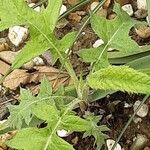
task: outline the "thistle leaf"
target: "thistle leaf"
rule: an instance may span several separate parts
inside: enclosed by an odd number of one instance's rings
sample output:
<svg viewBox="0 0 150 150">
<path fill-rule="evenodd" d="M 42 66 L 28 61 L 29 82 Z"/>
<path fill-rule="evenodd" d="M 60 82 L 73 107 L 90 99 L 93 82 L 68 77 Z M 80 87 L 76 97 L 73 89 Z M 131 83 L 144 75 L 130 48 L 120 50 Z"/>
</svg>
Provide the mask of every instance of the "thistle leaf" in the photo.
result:
<svg viewBox="0 0 150 150">
<path fill-rule="evenodd" d="M 25 128 L 18 132 L 16 136 L 11 140 L 7 142 L 7 145 L 11 147 L 16 149 L 33 150 L 55 150 L 59 149 L 68 150 L 73 150 L 72 146 L 68 143 L 64 141 L 64 140 L 60 138 L 56 135 L 53 135 L 50 142 L 51 142 L 50 145 L 47 146 L 47 142 L 50 137 L 51 133 L 51 131 L 49 129 L 45 128 L 41 129 L 35 128 Z"/>
<path fill-rule="evenodd" d="M 12 26 L 17 25 L 24 25 L 28 27 L 30 32 L 30 37 L 29 41 L 18 55 L 12 65 L 12 70 L 13 70 L 22 66 L 22 65 L 30 60 L 35 57 L 41 54 L 50 48 L 53 52 L 54 54 L 54 58 L 56 61 L 59 56 L 60 60 L 66 60 L 61 52 L 61 48 L 59 44 L 59 40 L 57 39 L 56 38 L 53 32 L 53 31 L 55 27 L 59 16 L 60 8 L 62 4 L 62 0 L 48 0 L 48 5 L 46 9 L 40 12 L 36 12 L 31 8 L 28 7 L 27 3 L 23 0 L 0 0 L 0 30 L 3 30 Z M 67 50 L 72 43 L 73 43 L 75 35 L 75 33 L 70 35 L 69 36 L 69 37 L 73 37 L 65 41 L 66 48 Z M 60 41 L 61 45 L 63 45 L 62 41 Z"/>
<path fill-rule="evenodd" d="M 97 150 L 100 150 L 102 146 L 105 142 L 105 139 L 109 137 L 105 134 L 103 132 L 109 131 L 109 127 L 108 129 L 105 125 L 99 126 L 97 125 L 99 121 L 101 118 L 101 116 L 96 116 L 92 113 L 88 113 L 90 114 L 87 114 L 84 116 L 86 119 L 91 125 L 88 131 L 87 129 L 83 136 L 84 138 L 90 136 L 94 136 L 96 145 L 97 145 Z"/>
<path fill-rule="evenodd" d="M 112 90 L 116 90 L 125 91 L 133 93 L 138 93 L 149 94 L 150 92 L 150 76 L 147 76 L 149 75 L 137 71 L 126 66 L 110 66 L 104 69 L 100 69 L 99 71 L 97 71 L 89 76 L 88 81 L 89 86 L 95 89 Z"/>
<path fill-rule="evenodd" d="M 118 50 L 124 53 L 135 51 L 137 47 L 138 49 L 138 44 L 134 41 L 133 41 L 129 35 L 130 28 L 134 26 L 135 22 L 133 22 L 128 14 L 122 10 L 120 6 L 116 2 L 114 9 L 114 10 L 117 14 L 116 18 L 115 18 L 112 20 L 107 20 L 106 18 L 98 16 L 99 15 L 94 15 L 91 20 L 91 24 L 93 29 L 99 37 L 103 39 L 105 46 L 106 44 L 105 48 L 113 48 Z"/>
<path fill-rule="evenodd" d="M 8 107 L 10 114 L 9 119 L 8 117 L 8 122 L 9 126 L 15 128 L 20 129 L 22 126 L 24 120 L 25 122 L 28 126 L 31 121 L 33 116 L 32 108 L 36 106 L 37 103 L 40 103 L 44 101 L 51 100 L 50 94 L 51 96 L 52 92 L 52 88 L 49 82 L 45 77 L 42 81 L 40 89 L 40 94 L 36 97 L 35 98 L 29 90 L 21 89 L 20 93 L 20 97 L 21 101 L 19 105 L 11 105 Z"/>
</svg>

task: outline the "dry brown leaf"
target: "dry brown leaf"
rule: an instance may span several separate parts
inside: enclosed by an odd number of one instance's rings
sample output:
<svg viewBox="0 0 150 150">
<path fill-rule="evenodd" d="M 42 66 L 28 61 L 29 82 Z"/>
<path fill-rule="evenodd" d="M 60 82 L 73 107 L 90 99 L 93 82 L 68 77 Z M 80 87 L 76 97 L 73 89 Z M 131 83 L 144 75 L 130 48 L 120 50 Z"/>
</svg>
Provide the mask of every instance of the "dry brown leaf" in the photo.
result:
<svg viewBox="0 0 150 150">
<path fill-rule="evenodd" d="M 5 143 L 6 141 L 11 139 L 16 135 L 16 131 L 12 131 L 7 133 L 6 133 L 0 136 L 0 146 L 3 150 L 7 150 L 8 147 L 7 146 Z"/>
<path fill-rule="evenodd" d="M 130 0 L 114 0 L 122 6 L 126 4 L 130 3 Z"/>
<path fill-rule="evenodd" d="M 71 21 L 73 23 L 79 23 L 81 21 L 82 17 L 75 12 L 76 13 L 70 13 L 69 17 L 68 17 Z"/>
<path fill-rule="evenodd" d="M 59 70 L 52 67 L 42 66 L 38 66 L 34 67 L 34 69 L 37 70 L 32 73 L 28 73 L 27 70 L 17 69 L 15 70 L 6 77 L 3 83 L 4 86 L 12 90 L 16 90 L 20 85 L 25 85 L 29 83 L 39 83 L 45 75 L 52 83 L 53 84 L 53 88 L 57 88 L 58 86 L 63 85 L 65 86 L 69 84 L 70 83 L 70 79 L 69 75 L 65 72 L 61 72 L 60 75 L 59 73 Z M 58 77 L 58 73 L 59 75 L 59 76 Z"/>
<path fill-rule="evenodd" d="M 10 49 L 9 48 L 8 44 L 6 43 L 0 43 L 0 52 L 3 51 Z"/>
<path fill-rule="evenodd" d="M 7 51 L 4 51 L 0 52 L 0 59 L 1 59 L 10 64 L 12 64 L 12 63 L 15 59 L 17 54 L 19 54 L 17 52 Z"/>
<path fill-rule="evenodd" d="M 103 17 L 106 18 L 107 16 L 107 9 L 102 9 L 104 8 L 100 9 L 97 13 L 98 15 Z"/>
<path fill-rule="evenodd" d="M 113 0 L 106 0 L 105 4 L 104 2 L 103 8 L 107 9 L 107 7 L 108 9 L 110 5 L 112 1 Z"/>
<path fill-rule="evenodd" d="M 21 84 L 25 85 L 24 84 L 28 83 L 28 82 L 30 79 L 30 75 L 31 74 L 27 73 L 27 70 L 17 69 L 15 70 L 8 75 L 4 80 L 3 85 L 8 88 L 12 90 L 16 90 L 16 88 L 20 86 Z"/>
<path fill-rule="evenodd" d="M 8 70 L 9 70 L 10 66 L 6 63 L 1 60 L 0 61 L 0 74 L 5 75 Z"/>
<path fill-rule="evenodd" d="M 68 4 L 73 5 L 74 5 L 78 2 L 80 1 L 78 0 L 67 0 Z"/>
</svg>

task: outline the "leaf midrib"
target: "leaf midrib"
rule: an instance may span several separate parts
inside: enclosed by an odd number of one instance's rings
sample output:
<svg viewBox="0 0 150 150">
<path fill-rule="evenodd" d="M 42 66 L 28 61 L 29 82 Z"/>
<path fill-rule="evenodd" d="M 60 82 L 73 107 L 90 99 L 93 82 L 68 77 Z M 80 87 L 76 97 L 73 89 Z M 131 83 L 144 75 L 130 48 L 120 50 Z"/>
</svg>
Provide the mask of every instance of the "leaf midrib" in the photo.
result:
<svg viewBox="0 0 150 150">
<path fill-rule="evenodd" d="M 35 25 L 30 21 L 26 19 L 21 15 L 20 14 L 18 11 L 18 10 L 13 0 L 11 0 L 15 7 L 18 15 L 32 26 L 38 31 L 39 31 L 40 34 L 42 34 L 52 47 L 55 49 L 62 61 L 65 59 L 61 54 L 57 48 L 52 42 L 51 39 L 48 38 L 46 34 Z"/>
</svg>

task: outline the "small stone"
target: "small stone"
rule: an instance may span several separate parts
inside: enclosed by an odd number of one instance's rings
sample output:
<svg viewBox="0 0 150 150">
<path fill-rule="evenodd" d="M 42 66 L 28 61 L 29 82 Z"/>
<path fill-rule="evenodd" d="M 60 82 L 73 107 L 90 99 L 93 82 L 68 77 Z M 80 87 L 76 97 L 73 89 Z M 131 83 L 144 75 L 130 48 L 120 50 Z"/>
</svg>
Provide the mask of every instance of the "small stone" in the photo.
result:
<svg viewBox="0 0 150 150">
<path fill-rule="evenodd" d="M 150 37 L 150 27 L 144 26 L 142 26 L 138 28 L 135 28 L 135 30 L 138 36 L 144 39 Z"/>
<path fill-rule="evenodd" d="M 67 131 L 63 129 L 62 130 L 58 130 L 57 133 L 59 137 L 67 137 L 70 133 Z"/>
<path fill-rule="evenodd" d="M 9 64 L 12 64 L 16 57 L 18 53 L 19 52 L 7 51 L 4 51 L 0 52 L 0 59 L 1 59 Z"/>
<path fill-rule="evenodd" d="M 147 17 L 148 14 L 146 10 L 140 9 L 138 10 L 134 13 L 135 17 L 139 19 L 143 19 Z"/>
<path fill-rule="evenodd" d="M 146 0 L 137 0 L 137 7 L 138 9 L 142 9 L 147 10 L 147 4 Z"/>
<path fill-rule="evenodd" d="M 147 23 L 150 24 L 150 20 L 148 15 L 146 18 Z"/>
<path fill-rule="evenodd" d="M 0 38 L 0 52 L 3 51 L 5 51 L 9 49 L 9 45 L 7 43 L 5 38 Z"/>
<path fill-rule="evenodd" d="M 21 67 L 24 69 L 28 69 L 26 70 L 31 69 L 32 69 L 34 65 L 33 61 L 30 61 L 28 62 Z"/>
<path fill-rule="evenodd" d="M 145 104 L 143 104 L 137 113 L 137 114 L 139 117 L 143 117 L 147 116 L 149 109 L 149 107 Z M 141 103 L 141 100 L 140 102 L 139 100 L 135 102 L 133 106 L 134 112 L 137 108 Z"/>
<path fill-rule="evenodd" d="M 64 5 L 62 5 L 60 11 L 60 15 L 61 15 L 65 12 L 67 11 L 67 7 Z"/>
<path fill-rule="evenodd" d="M 36 6 L 38 7 L 34 8 L 35 11 L 40 12 L 41 11 L 41 7 L 40 6 Z M 31 7 L 35 6 L 35 3 L 31 3 L 27 6 Z"/>
<path fill-rule="evenodd" d="M 124 107 L 124 108 L 128 108 L 132 107 L 132 104 L 129 104 L 125 102 Z"/>
<path fill-rule="evenodd" d="M 134 15 L 133 14 L 133 9 L 131 4 L 127 4 L 123 6 L 122 5 L 122 9 L 130 16 Z"/>
<path fill-rule="evenodd" d="M 108 19 L 110 20 L 114 19 L 117 15 L 114 13 L 112 13 L 108 15 Z"/>
<path fill-rule="evenodd" d="M 91 12 L 92 11 L 96 8 L 99 3 L 100 2 L 93 2 L 90 7 Z"/>
<path fill-rule="evenodd" d="M 142 119 L 139 117 L 137 117 L 133 119 L 133 122 L 136 124 L 142 122 Z"/>
<path fill-rule="evenodd" d="M 144 150 L 150 150 L 150 147 L 145 147 Z"/>
<path fill-rule="evenodd" d="M 11 42 L 16 46 L 18 46 L 24 42 L 28 36 L 29 33 L 27 28 L 19 26 L 16 26 L 9 28 L 9 31 L 8 36 Z"/>
<path fill-rule="evenodd" d="M 104 45 L 104 41 L 102 39 L 98 39 L 98 41 L 97 39 L 93 45 L 94 48 L 96 48 L 102 45 L 103 43 Z"/>
<path fill-rule="evenodd" d="M 45 65 L 44 64 L 44 62 L 42 58 L 38 57 L 37 57 L 33 59 L 33 63 L 37 66 Z"/>
<path fill-rule="evenodd" d="M 82 31 L 82 35 L 85 35 L 87 33 L 83 32 Z"/>
<path fill-rule="evenodd" d="M 145 135 L 139 134 L 138 134 L 130 149 L 133 150 L 141 150 L 145 147 L 149 140 L 148 139 Z"/>
<path fill-rule="evenodd" d="M 111 150 L 112 148 L 115 143 L 115 141 L 111 139 L 108 139 L 106 142 L 108 150 Z M 115 148 L 113 149 L 116 150 L 121 150 L 121 148 L 120 144 L 117 144 Z"/>
</svg>

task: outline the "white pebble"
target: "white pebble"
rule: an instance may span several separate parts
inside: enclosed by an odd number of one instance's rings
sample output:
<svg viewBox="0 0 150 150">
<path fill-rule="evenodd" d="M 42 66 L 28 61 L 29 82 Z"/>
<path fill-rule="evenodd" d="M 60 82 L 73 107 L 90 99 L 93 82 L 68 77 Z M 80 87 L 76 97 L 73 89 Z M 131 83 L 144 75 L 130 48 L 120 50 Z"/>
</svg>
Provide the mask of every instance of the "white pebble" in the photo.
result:
<svg viewBox="0 0 150 150">
<path fill-rule="evenodd" d="M 108 150 L 111 150 L 112 148 L 115 143 L 115 141 L 111 139 L 108 139 L 106 142 Z M 121 148 L 120 144 L 117 144 L 115 148 L 113 149 L 116 150 L 121 150 Z"/>
<path fill-rule="evenodd" d="M 147 116 L 149 109 L 149 107 L 145 104 L 143 104 L 137 113 L 137 114 L 139 117 L 143 117 Z M 141 100 L 140 102 L 139 100 L 135 102 L 133 106 L 134 112 L 137 108 L 141 103 Z"/>
<path fill-rule="evenodd" d="M 133 11 L 132 5 L 131 4 L 127 4 L 123 6 L 122 5 L 122 9 L 130 16 L 132 16 L 134 12 Z"/>
<path fill-rule="evenodd" d="M 96 8 L 99 3 L 100 2 L 93 2 L 90 7 L 91 12 L 92 11 Z"/>
<path fill-rule="evenodd" d="M 58 130 L 57 133 L 59 137 L 67 137 L 70 133 L 63 129 L 62 130 Z"/>
<path fill-rule="evenodd" d="M 65 12 L 67 11 L 67 7 L 64 5 L 62 5 L 60 11 L 60 15 L 61 15 Z"/>
<path fill-rule="evenodd" d="M 40 12 L 41 11 L 41 7 L 40 6 L 36 6 L 38 7 L 34 8 L 35 11 Z M 27 6 L 32 7 L 36 4 L 35 3 L 31 3 Z"/>
<path fill-rule="evenodd" d="M 136 124 L 140 122 L 142 122 L 142 119 L 139 117 L 135 118 L 134 117 L 133 122 Z"/>
<path fill-rule="evenodd" d="M 98 39 L 98 41 L 97 39 L 93 45 L 94 48 L 96 48 L 102 45 L 103 43 L 104 45 L 104 41 L 102 39 Z"/>
<path fill-rule="evenodd" d="M 140 9 L 147 10 L 147 4 L 146 0 L 137 0 L 137 8 Z"/>
<path fill-rule="evenodd" d="M 37 66 L 44 65 L 44 63 L 43 59 L 39 57 L 35 57 L 33 60 L 33 63 Z"/>
<path fill-rule="evenodd" d="M 147 23 L 150 24 L 149 16 L 147 16 L 146 19 Z"/>
<path fill-rule="evenodd" d="M 139 134 L 138 134 L 136 138 L 136 140 L 135 138 L 133 143 L 134 144 L 132 144 L 130 149 L 133 150 L 140 150 L 144 149 L 144 147 L 148 144 L 149 140 L 145 135 Z"/>
<path fill-rule="evenodd" d="M 128 108 L 132 107 L 132 104 L 129 104 L 125 102 L 124 107 L 124 108 Z"/>
<path fill-rule="evenodd" d="M 34 9 L 35 11 L 40 12 L 41 10 L 42 9 L 38 6 L 35 8 Z M 35 6 L 35 3 L 31 3 L 27 6 L 31 7 Z"/>
<path fill-rule="evenodd" d="M 82 31 L 82 35 L 85 35 L 87 33 L 83 32 Z"/>
<path fill-rule="evenodd" d="M 19 26 L 16 26 L 9 28 L 9 31 L 8 36 L 11 42 L 16 46 L 18 46 L 25 41 L 28 36 L 29 33 L 27 28 Z"/>
</svg>

